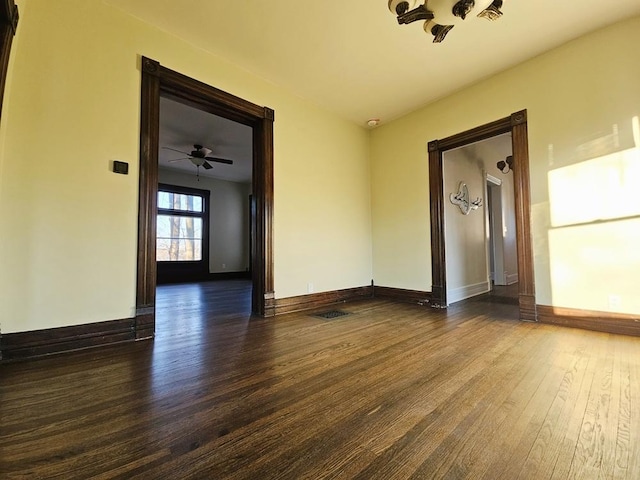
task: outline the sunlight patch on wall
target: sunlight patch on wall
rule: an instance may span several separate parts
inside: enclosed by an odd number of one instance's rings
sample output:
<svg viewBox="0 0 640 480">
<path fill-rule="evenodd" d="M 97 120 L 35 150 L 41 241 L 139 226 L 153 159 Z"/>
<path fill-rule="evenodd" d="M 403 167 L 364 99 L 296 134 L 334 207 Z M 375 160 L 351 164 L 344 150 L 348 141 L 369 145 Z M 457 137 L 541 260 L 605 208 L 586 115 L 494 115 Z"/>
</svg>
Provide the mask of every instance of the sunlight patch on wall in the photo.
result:
<svg viewBox="0 0 640 480">
<path fill-rule="evenodd" d="M 640 270 L 640 176 L 640 122 L 637 116 L 631 121 L 635 146 L 606 154 L 548 172 L 551 227 L 548 232 L 553 304 L 566 307 L 611 312 L 640 313 L 640 298 L 637 287 L 637 274 Z"/>
<path fill-rule="evenodd" d="M 599 311 L 629 313 L 640 313 L 640 299 L 637 275 L 640 269 L 640 218 L 575 226 L 549 230 L 549 249 L 553 304 L 564 307 Z"/>
<path fill-rule="evenodd" d="M 549 172 L 549 194 L 551 210 L 551 225 L 555 227 L 628 217 L 640 215 L 640 196 L 637 191 L 640 186 L 640 149 L 633 148 L 554 170 Z"/>
</svg>

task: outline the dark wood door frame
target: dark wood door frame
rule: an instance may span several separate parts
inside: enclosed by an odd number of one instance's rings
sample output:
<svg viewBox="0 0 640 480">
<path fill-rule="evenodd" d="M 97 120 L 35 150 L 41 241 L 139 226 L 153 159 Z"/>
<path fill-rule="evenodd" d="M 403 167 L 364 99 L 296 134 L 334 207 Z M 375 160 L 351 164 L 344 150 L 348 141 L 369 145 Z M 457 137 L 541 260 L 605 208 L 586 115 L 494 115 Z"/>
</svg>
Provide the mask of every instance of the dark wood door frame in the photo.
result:
<svg viewBox="0 0 640 480">
<path fill-rule="evenodd" d="M 447 303 L 446 292 L 446 262 L 444 222 L 443 152 L 502 134 L 511 132 L 512 138 L 513 169 L 514 181 L 517 257 L 519 281 L 519 296 L 520 320 L 537 321 L 533 259 L 533 248 L 531 234 L 531 208 L 529 174 L 528 136 L 527 129 L 527 110 L 522 110 L 500 120 L 439 140 L 429 141 L 429 172 L 431 231 L 432 261 L 432 303 L 436 306 L 445 307 Z"/>
<path fill-rule="evenodd" d="M 156 218 L 157 202 L 160 96 L 167 97 L 185 104 L 252 127 L 253 131 L 253 165 L 251 234 L 252 238 L 252 310 L 255 315 L 274 316 L 272 219 L 273 213 L 273 134 L 274 110 L 257 105 L 164 67 L 154 60 L 142 56 L 141 61 L 142 83 L 141 92 L 140 165 L 136 317 L 136 338 L 152 337 L 155 329 L 156 257 Z"/>
<path fill-rule="evenodd" d="M 19 17 L 18 7 L 13 0 L 0 0 L 0 115 L 1 113 L 10 53 L 14 35 L 16 33 Z"/>
</svg>

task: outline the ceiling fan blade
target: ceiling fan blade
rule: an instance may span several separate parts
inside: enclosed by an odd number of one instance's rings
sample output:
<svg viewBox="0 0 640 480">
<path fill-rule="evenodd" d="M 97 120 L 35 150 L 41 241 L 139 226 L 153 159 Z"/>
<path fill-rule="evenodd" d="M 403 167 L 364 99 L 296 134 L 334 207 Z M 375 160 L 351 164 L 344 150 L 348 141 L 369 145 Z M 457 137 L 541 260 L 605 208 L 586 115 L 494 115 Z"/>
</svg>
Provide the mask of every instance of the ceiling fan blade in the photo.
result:
<svg viewBox="0 0 640 480">
<path fill-rule="evenodd" d="M 187 152 L 182 151 L 169 147 L 163 146 L 162 149 L 165 149 L 180 153 L 185 155 L 189 155 L 189 153 Z"/>
<path fill-rule="evenodd" d="M 188 160 L 190 158 L 188 157 L 183 157 L 185 158 L 180 158 L 168 160 L 168 163 L 172 163 L 184 160 Z"/>
<path fill-rule="evenodd" d="M 204 161 L 203 165 L 202 165 L 204 169 L 211 169 L 213 168 L 211 164 L 210 164 L 206 161 Z"/>
<path fill-rule="evenodd" d="M 215 157 L 205 157 L 206 160 L 214 162 L 226 164 L 231 165 L 233 164 L 233 160 Z"/>
</svg>

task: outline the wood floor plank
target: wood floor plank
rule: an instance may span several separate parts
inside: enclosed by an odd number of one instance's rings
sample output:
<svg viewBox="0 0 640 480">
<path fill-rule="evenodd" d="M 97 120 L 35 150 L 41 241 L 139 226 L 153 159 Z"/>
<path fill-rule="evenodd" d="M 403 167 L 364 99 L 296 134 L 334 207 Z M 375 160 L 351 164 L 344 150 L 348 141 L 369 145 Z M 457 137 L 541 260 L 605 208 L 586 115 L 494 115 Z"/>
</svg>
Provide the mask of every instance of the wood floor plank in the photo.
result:
<svg viewBox="0 0 640 480">
<path fill-rule="evenodd" d="M 161 286 L 158 291 L 156 340 L 71 353 L 28 362 L 0 364 L 0 478 L 124 479 L 193 478 L 236 479 L 495 479 L 602 478 L 637 479 L 640 466 L 640 441 L 634 427 L 640 424 L 640 339 L 517 321 L 516 306 L 466 300 L 443 311 L 374 298 L 338 306 L 350 315 L 327 321 L 306 313 L 296 313 L 266 320 L 250 316 L 250 284 L 243 281 Z"/>
<path fill-rule="evenodd" d="M 590 393 L 582 423 L 581 429 L 569 473 L 568 478 L 598 478 L 604 461 L 605 448 L 611 441 L 615 442 L 615 438 L 607 437 L 609 420 L 609 414 L 614 410 L 610 408 L 611 398 L 611 382 L 613 367 L 613 346 L 611 342 L 607 342 L 604 346 L 603 350 L 596 362 L 596 370 L 591 387 Z"/>
<path fill-rule="evenodd" d="M 552 477 L 561 448 L 564 433 L 570 420 L 574 414 L 574 410 L 583 387 L 583 383 L 587 374 L 589 357 L 586 351 L 587 345 L 578 331 L 571 331 L 572 336 L 566 335 L 562 337 L 565 344 L 567 368 L 559 388 L 545 419 L 519 475 L 518 479 L 547 479 Z M 566 361 L 562 360 L 561 365 Z"/>
<path fill-rule="evenodd" d="M 621 381 L 620 411 L 618 429 L 614 478 L 631 480 L 637 478 L 640 471 L 640 444 L 637 440 L 638 436 L 638 425 L 640 425 L 640 392 L 637 386 L 640 381 L 640 346 L 632 339 L 628 339 L 619 343 L 622 358 Z"/>
</svg>

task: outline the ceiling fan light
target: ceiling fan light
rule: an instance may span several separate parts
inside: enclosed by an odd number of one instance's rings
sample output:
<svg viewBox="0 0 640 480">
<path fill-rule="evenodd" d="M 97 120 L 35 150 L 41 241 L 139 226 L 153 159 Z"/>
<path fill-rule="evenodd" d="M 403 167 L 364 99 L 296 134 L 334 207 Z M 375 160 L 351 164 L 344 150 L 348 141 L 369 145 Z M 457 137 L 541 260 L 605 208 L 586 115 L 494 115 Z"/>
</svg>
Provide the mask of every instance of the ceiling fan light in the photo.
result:
<svg viewBox="0 0 640 480">
<path fill-rule="evenodd" d="M 494 0 L 492 4 L 478 14 L 478 17 L 488 19 L 486 20 L 494 21 L 500 18 L 504 14 L 500 9 L 503 4 L 503 0 Z"/>
<path fill-rule="evenodd" d="M 433 12 L 426 8 L 426 3 L 419 5 L 415 8 L 405 13 L 398 15 L 397 20 L 399 24 L 409 24 L 421 20 L 430 20 L 434 18 Z"/>
<path fill-rule="evenodd" d="M 473 0 L 459 0 L 453 7 L 452 12 L 454 16 L 459 17 L 464 20 L 474 7 L 476 2 Z"/>
<path fill-rule="evenodd" d="M 464 23 L 461 13 L 464 12 L 465 18 L 469 15 L 473 15 L 474 20 L 478 13 L 484 10 L 491 5 L 493 0 L 428 0 L 427 4 L 430 11 L 433 12 L 435 22 L 442 25 L 456 25 Z M 473 20 L 468 18 L 466 22 Z"/>
<path fill-rule="evenodd" d="M 441 43 L 446 37 L 450 30 L 454 28 L 454 25 L 442 25 L 432 22 L 427 21 L 424 26 L 425 32 L 430 33 L 434 36 L 433 43 Z"/>
<path fill-rule="evenodd" d="M 412 9 L 416 6 L 417 0 L 388 0 L 388 6 L 389 10 L 395 15 L 399 16 L 407 12 Z"/>
</svg>

